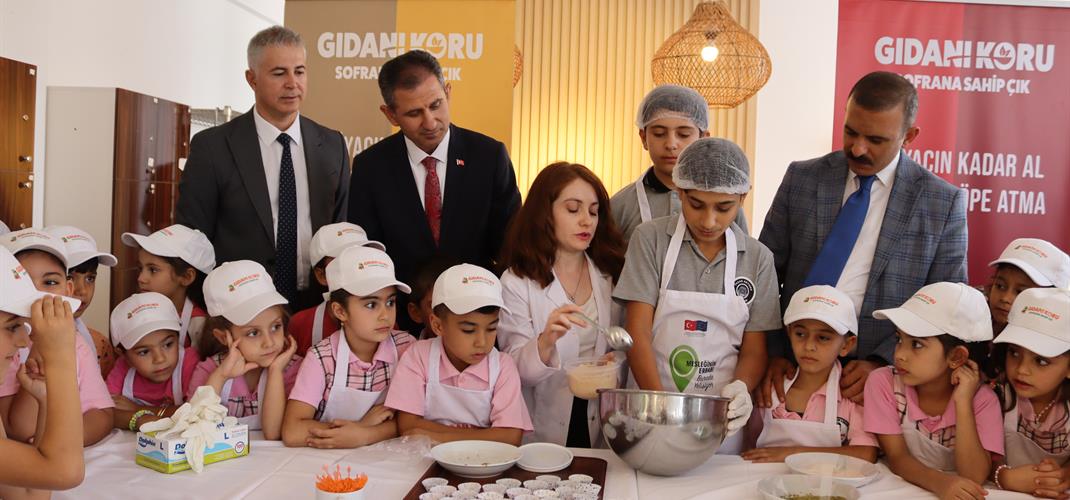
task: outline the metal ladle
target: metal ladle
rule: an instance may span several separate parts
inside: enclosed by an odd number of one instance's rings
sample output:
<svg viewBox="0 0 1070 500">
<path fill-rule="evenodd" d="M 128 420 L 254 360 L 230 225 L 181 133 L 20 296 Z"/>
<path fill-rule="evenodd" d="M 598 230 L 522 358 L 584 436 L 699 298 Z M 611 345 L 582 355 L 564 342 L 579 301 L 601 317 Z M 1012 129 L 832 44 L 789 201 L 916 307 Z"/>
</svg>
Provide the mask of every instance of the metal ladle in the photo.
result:
<svg viewBox="0 0 1070 500">
<path fill-rule="evenodd" d="M 601 333 L 606 337 L 609 347 L 615 351 L 629 351 L 633 344 L 633 340 L 630 334 L 623 328 L 619 326 L 611 326 L 608 328 L 604 328 L 597 322 L 582 313 L 577 312 L 571 314 L 576 314 L 591 324 Z"/>
</svg>

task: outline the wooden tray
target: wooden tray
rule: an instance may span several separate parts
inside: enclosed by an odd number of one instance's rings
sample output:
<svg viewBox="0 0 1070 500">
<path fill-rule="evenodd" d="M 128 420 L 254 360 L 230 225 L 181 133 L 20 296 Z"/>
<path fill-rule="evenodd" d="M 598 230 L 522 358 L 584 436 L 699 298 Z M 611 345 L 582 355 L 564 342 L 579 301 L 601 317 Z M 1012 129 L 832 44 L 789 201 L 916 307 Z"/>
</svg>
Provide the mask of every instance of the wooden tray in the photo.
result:
<svg viewBox="0 0 1070 500">
<path fill-rule="evenodd" d="M 592 477 L 594 483 L 603 486 L 598 495 L 599 500 L 603 498 L 606 485 L 607 462 L 602 459 L 590 457 L 574 457 L 570 466 L 554 472 L 536 473 L 526 471 L 515 465 L 499 474 L 486 478 L 468 478 L 460 476 L 440 466 L 437 462 L 433 463 L 417 481 L 403 499 L 408 500 L 419 500 L 419 495 L 425 492 L 422 481 L 430 477 L 439 477 L 447 479 L 449 485 L 456 486 L 461 483 L 468 482 L 477 482 L 481 484 L 493 483 L 497 480 L 503 478 L 513 478 L 523 481 L 535 478 L 540 475 L 557 475 L 564 481 L 572 474 L 585 474 Z"/>
</svg>

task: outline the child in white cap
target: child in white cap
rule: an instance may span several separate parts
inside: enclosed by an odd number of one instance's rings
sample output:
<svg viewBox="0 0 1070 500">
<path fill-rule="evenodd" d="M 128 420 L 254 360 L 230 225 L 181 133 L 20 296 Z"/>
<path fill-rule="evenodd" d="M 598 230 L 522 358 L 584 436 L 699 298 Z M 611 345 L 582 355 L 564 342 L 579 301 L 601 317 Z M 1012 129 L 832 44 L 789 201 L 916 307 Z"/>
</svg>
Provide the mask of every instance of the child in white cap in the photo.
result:
<svg viewBox="0 0 1070 500">
<path fill-rule="evenodd" d="M 939 282 L 925 286 L 898 308 L 874 311 L 874 318 L 891 320 L 897 328 L 898 343 L 894 353 L 895 366 L 879 368 L 870 374 L 865 385 L 865 430 L 876 435 L 892 472 L 942 498 L 982 498 L 986 493 L 982 486 L 992 470 L 991 456 L 1003 454 L 1002 416 L 995 393 L 980 381 L 979 365 L 987 352 L 987 342 L 992 339 L 991 320 L 983 293 L 960 283 Z"/>
<path fill-rule="evenodd" d="M 314 233 L 310 243 L 310 257 L 313 264 L 312 274 L 321 286 L 328 287 L 326 269 L 330 262 L 339 256 L 342 251 L 352 246 L 365 246 L 381 250 L 386 250 L 381 243 L 369 240 L 365 231 L 360 226 L 347 222 L 326 224 Z M 339 321 L 329 312 L 326 300 L 318 305 L 295 313 L 290 319 L 287 330 L 297 340 L 299 353 L 305 353 L 308 349 L 339 329 Z"/>
<path fill-rule="evenodd" d="M 179 316 L 170 298 L 155 292 L 146 292 L 132 295 L 117 305 L 110 315 L 111 339 L 121 356 L 107 379 L 108 388 L 116 403 L 114 422 L 116 428 L 134 431 L 142 424 L 171 415 L 182 403 L 195 367 L 199 361 L 195 349 L 180 346 L 178 333 L 180 329 Z"/>
<path fill-rule="evenodd" d="M 266 440 L 280 440 L 286 398 L 296 379 L 301 357 L 295 355 L 297 347 L 294 337 L 286 335 L 287 300 L 277 292 L 270 274 L 257 262 L 242 260 L 224 263 L 210 272 L 204 282 L 205 300 L 210 317 L 197 347 L 202 360 L 195 368 L 186 397 L 191 397 L 196 388 L 206 384 L 212 386 L 232 416 L 237 417 L 240 424 L 248 425 L 250 430 L 262 430 Z"/>
<path fill-rule="evenodd" d="M 289 395 L 283 429 L 283 441 L 290 446 L 308 446 L 318 448 L 353 448 L 396 437 L 397 430 L 392 411 L 382 406 L 400 357 L 416 341 L 408 333 L 394 329 L 399 293 L 410 293 L 410 288 L 395 278 L 393 262 L 383 250 L 366 246 L 351 246 L 343 251 L 325 267 L 331 313 L 341 321 L 341 328 L 311 348 L 303 361 L 295 384 Z"/>
<path fill-rule="evenodd" d="M 67 278 L 68 258 L 63 242 L 44 231 L 32 227 L 0 236 L 0 244 L 11 252 L 29 274 L 35 287 L 41 292 L 69 297 L 73 294 L 73 286 Z M 109 433 L 113 426 L 113 403 L 90 345 L 72 328 L 71 335 L 75 337 L 75 350 L 78 361 L 77 366 L 79 393 L 83 414 L 84 445 L 88 446 L 97 443 Z M 38 403 L 26 390 L 20 390 L 14 376 L 15 367 L 11 367 L 7 376 L 0 384 L 0 412 L 8 413 L 8 436 L 20 440 L 28 440 L 38 427 Z M 40 354 L 32 345 L 26 363 L 31 374 L 39 372 Z"/>
<path fill-rule="evenodd" d="M 722 396 L 732 399 L 728 411 L 727 437 L 718 450 L 720 454 L 739 454 L 743 448 L 743 435 L 737 433 L 751 417 L 753 405 L 749 394 L 758 387 L 766 369 L 766 332 L 779 330 L 782 325 L 773 255 L 762 243 L 746 234 L 733 221 L 751 188 L 748 161 L 740 146 L 721 138 L 702 138 L 690 144 L 682 153 L 671 175 L 683 204 L 681 214 L 652 220 L 637 227 L 628 246 L 624 267 L 612 294 L 625 308 L 625 328 L 632 336 L 635 344 L 628 354 L 632 385 L 644 389 Z"/>
<path fill-rule="evenodd" d="M 452 266 L 439 276 L 433 287 L 431 327 L 437 338 L 416 342 L 401 359 L 386 399 L 386 406 L 398 411 L 398 432 L 403 435 L 428 435 L 433 441 L 487 440 L 519 445 L 524 432 L 534 430 L 522 395 L 519 374 L 512 357 L 502 354 L 495 348 L 499 311 L 504 309 L 501 284 L 496 276 L 486 269 L 470 264 Z"/>
<path fill-rule="evenodd" d="M 198 345 L 208 315 L 204 308 L 203 281 L 216 265 L 214 248 L 209 240 L 201 231 L 177 224 L 152 233 L 147 236 L 124 232 L 120 240 L 127 246 L 137 248 L 138 275 L 137 280 L 139 292 L 157 292 L 169 297 L 179 313 L 181 327 L 179 335 L 182 346 Z"/>
<path fill-rule="evenodd" d="M 872 462 L 876 461 L 878 449 L 876 438 L 864 430 L 863 408 L 839 393 L 841 366 L 838 359 L 850 353 L 856 344 L 857 318 L 853 304 L 847 295 L 831 286 L 813 285 L 799 290 L 793 295 L 785 312 L 784 321 L 798 367 L 795 378 L 785 381 L 786 400 L 778 401 L 776 391 L 772 393 L 773 407 L 762 410 L 762 431 L 757 440 L 757 448 L 743 453 L 742 458 L 756 462 L 782 462 L 788 455 L 804 452 L 827 452 L 852 456 Z"/>
<path fill-rule="evenodd" d="M 117 259 L 109 253 L 99 251 L 95 240 L 88 232 L 72 226 L 51 226 L 44 228 L 46 232 L 64 243 L 68 259 L 68 277 L 73 287 L 72 297 L 79 299 L 82 303 L 75 312 L 75 326 L 78 332 L 94 351 L 103 376 L 107 377 L 115 363 L 116 354 L 108 337 L 97 330 L 87 326 L 82 318 L 94 298 L 98 266 L 114 267 L 117 263 Z"/>
<path fill-rule="evenodd" d="M 1031 288 L 1018 295 L 1009 314 L 1007 326 L 994 342 L 996 346 L 994 360 L 1002 374 L 997 390 L 1004 409 L 1004 437 L 1006 453 L 994 471 L 992 479 L 1000 488 L 1042 497 L 1059 498 L 1070 488 L 1070 415 L 1070 300 L 1070 290 L 1063 288 Z"/>
<path fill-rule="evenodd" d="M 0 422 L 0 498 L 28 498 L 40 493 L 26 487 L 62 490 L 72 488 L 80 483 L 84 474 L 81 411 L 78 404 L 78 394 L 73 311 L 79 305 L 77 300 L 44 293 L 35 289 L 30 272 L 4 247 L 0 246 L 0 366 L 0 382 L 15 374 L 8 367 L 15 366 L 19 381 L 41 406 L 47 408 L 32 447 L 9 438 Z M 34 345 L 47 367 L 45 374 L 31 376 L 19 362 L 19 350 L 30 346 L 28 322 L 31 326 Z"/>
<path fill-rule="evenodd" d="M 1040 287 L 1070 288 L 1070 256 L 1052 244 L 1044 240 L 1032 238 L 1020 238 L 1012 241 L 995 261 L 988 264 L 995 269 L 990 282 L 985 288 L 993 320 L 994 333 L 999 334 L 1007 324 L 1009 314 L 1018 294 L 1028 289 Z"/>
</svg>

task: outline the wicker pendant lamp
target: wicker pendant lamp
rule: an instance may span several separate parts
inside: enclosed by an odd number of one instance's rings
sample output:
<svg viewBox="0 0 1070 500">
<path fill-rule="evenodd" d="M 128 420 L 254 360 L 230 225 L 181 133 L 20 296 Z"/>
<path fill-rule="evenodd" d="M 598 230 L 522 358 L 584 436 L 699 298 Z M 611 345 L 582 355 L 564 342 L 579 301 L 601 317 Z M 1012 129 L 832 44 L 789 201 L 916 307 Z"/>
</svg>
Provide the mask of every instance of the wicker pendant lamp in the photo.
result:
<svg viewBox="0 0 1070 500">
<path fill-rule="evenodd" d="M 655 84 L 673 83 L 693 88 L 705 97 L 709 105 L 716 108 L 733 108 L 756 93 L 769 79 L 771 72 L 771 61 L 767 52 L 760 42 L 733 19 L 724 1 L 700 3 L 687 23 L 665 41 L 652 58 L 652 76 Z"/>
<path fill-rule="evenodd" d="M 522 77 L 523 69 L 523 57 L 520 48 L 514 44 L 513 59 L 513 67 L 512 86 L 515 87 Z"/>
</svg>

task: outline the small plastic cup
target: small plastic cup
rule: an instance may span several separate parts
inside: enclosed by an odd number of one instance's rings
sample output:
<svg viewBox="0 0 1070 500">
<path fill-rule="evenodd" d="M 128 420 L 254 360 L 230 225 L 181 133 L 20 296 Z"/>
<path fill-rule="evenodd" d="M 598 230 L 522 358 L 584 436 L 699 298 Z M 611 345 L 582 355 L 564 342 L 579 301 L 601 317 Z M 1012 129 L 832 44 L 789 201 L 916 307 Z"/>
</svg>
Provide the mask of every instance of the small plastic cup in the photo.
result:
<svg viewBox="0 0 1070 500">
<path fill-rule="evenodd" d="M 597 390 L 617 388 L 619 382 L 621 361 L 615 357 L 609 360 L 599 357 L 579 357 L 569 361 L 565 365 L 570 391 L 577 397 L 588 400 L 592 400 L 598 397 Z"/>
</svg>

